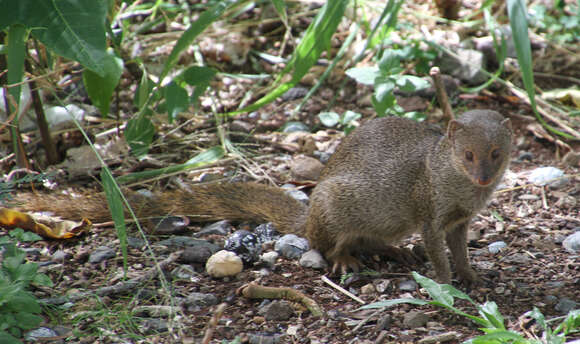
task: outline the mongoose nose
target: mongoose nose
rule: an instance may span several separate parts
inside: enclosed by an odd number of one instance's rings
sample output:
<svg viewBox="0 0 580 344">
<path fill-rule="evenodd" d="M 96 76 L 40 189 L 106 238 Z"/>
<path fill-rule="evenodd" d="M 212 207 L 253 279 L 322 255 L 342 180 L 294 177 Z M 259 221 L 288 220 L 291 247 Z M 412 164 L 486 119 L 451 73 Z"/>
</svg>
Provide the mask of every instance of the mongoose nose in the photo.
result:
<svg viewBox="0 0 580 344">
<path fill-rule="evenodd" d="M 486 186 L 491 183 L 492 179 L 491 178 L 487 178 L 483 177 L 485 178 L 478 178 L 477 181 L 480 185 L 485 186 Z"/>
</svg>

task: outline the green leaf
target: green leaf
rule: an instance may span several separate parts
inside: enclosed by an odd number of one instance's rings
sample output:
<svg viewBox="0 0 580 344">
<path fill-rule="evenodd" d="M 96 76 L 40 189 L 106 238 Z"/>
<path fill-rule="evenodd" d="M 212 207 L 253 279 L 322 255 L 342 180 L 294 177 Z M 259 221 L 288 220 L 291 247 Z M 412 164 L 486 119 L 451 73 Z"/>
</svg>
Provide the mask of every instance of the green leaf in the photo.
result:
<svg viewBox="0 0 580 344">
<path fill-rule="evenodd" d="M 115 227 L 120 244 L 123 257 L 124 272 L 127 272 L 127 231 L 125 223 L 124 210 L 124 204 L 122 200 L 120 191 L 108 167 L 101 170 L 101 179 L 109 208 Z"/>
<path fill-rule="evenodd" d="M 215 69 L 208 67 L 193 66 L 186 69 L 179 77 L 189 85 L 195 87 L 194 91 L 189 100 L 190 104 L 196 104 L 197 100 L 205 91 L 208 87 L 210 83 L 214 78 L 217 73 Z"/>
<path fill-rule="evenodd" d="M 400 72 L 400 58 L 398 54 L 390 50 L 386 50 L 383 55 L 379 63 L 379 68 L 382 73 L 388 75 L 394 74 Z"/>
<path fill-rule="evenodd" d="M 350 110 L 347 110 L 343 115 L 340 121 L 341 124 L 343 125 L 347 125 L 351 124 L 351 122 L 355 121 L 361 118 L 363 116 L 359 113 L 357 113 Z"/>
<path fill-rule="evenodd" d="M 396 77 L 396 83 L 402 91 L 411 92 L 429 87 L 430 83 L 426 80 L 422 78 L 414 76 L 408 75 L 401 75 Z"/>
<path fill-rule="evenodd" d="M 285 4 L 284 0 L 272 0 L 272 4 L 273 3 L 276 10 L 282 21 L 283 22 L 287 22 L 286 4 Z"/>
<path fill-rule="evenodd" d="M 322 112 L 318 114 L 318 117 L 322 124 L 327 127 L 332 127 L 336 126 L 339 122 L 340 120 L 340 116 L 335 112 Z"/>
<path fill-rule="evenodd" d="M 12 310 L 16 310 L 20 312 L 36 313 L 40 313 L 41 309 L 39 305 L 37 300 L 29 292 L 25 291 L 21 291 L 21 292 L 14 296 L 9 302 L 9 306 Z"/>
<path fill-rule="evenodd" d="M 102 76 L 90 70 L 85 70 L 83 73 L 83 81 L 90 99 L 95 106 L 100 110 L 102 116 L 106 116 L 109 111 L 110 102 L 115 89 L 118 84 L 124 68 L 123 60 L 115 55 L 112 49 L 110 49 L 101 62 L 104 70 L 103 71 Z"/>
<path fill-rule="evenodd" d="M 143 69 L 143 74 L 140 81 L 135 94 L 134 103 L 140 111 L 144 107 L 147 102 L 148 98 L 154 87 L 154 84 L 149 77 L 147 72 Z"/>
<path fill-rule="evenodd" d="M 33 284 L 43 286 L 51 287 L 53 286 L 53 282 L 51 280 L 47 275 L 40 273 L 38 275 L 37 273 L 32 281 Z"/>
<path fill-rule="evenodd" d="M 351 68 L 346 71 L 346 75 L 353 79 L 359 83 L 370 86 L 374 85 L 376 78 L 381 75 L 379 68 L 376 65 L 371 67 L 359 67 Z"/>
<path fill-rule="evenodd" d="M 128 121 L 124 132 L 126 141 L 130 147 L 133 154 L 138 157 L 146 155 L 151 145 L 155 132 L 155 128 L 150 119 L 143 115 L 141 115 Z"/>
<path fill-rule="evenodd" d="M 22 344 L 22 342 L 18 339 L 15 337 L 4 331 L 0 331 L 0 343 L 9 344 Z"/>
<path fill-rule="evenodd" d="M 484 318 L 488 320 L 493 327 L 494 328 L 505 330 L 504 319 L 502 315 L 499 311 L 496 303 L 492 301 L 488 301 L 482 306 L 478 307 L 479 312 Z"/>
<path fill-rule="evenodd" d="M 165 101 L 168 114 L 168 119 L 171 124 L 178 114 L 187 110 L 189 106 L 189 98 L 186 90 L 178 85 L 173 81 L 163 88 Z"/>
<path fill-rule="evenodd" d="M 375 89 L 372 100 L 373 105 L 379 117 L 384 116 L 386 113 L 387 109 L 392 108 L 396 103 L 396 99 L 393 93 L 395 86 L 394 81 L 388 77 L 380 76 L 375 79 Z"/>
<path fill-rule="evenodd" d="M 26 46 L 27 31 L 24 25 L 16 24 L 11 26 L 8 31 L 6 39 L 7 43 L 7 53 L 6 60 L 8 69 L 7 74 L 7 80 L 9 85 L 20 84 L 23 78 Z M 17 105 L 20 103 L 21 87 L 22 86 L 19 85 L 8 88 L 9 92 L 14 98 L 14 100 Z M 10 101 L 9 104 L 13 105 Z"/>
<path fill-rule="evenodd" d="M 554 334 L 557 334 L 564 330 L 564 334 L 567 334 L 573 331 L 577 331 L 580 327 L 580 309 L 576 309 L 569 312 L 564 321 L 554 330 Z"/>
<path fill-rule="evenodd" d="M 360 309 L 370 309 L 387 307 L 391 307 L 400 304 L 405 303 L 409 304 L 422 305 L 430 304 L 430 302 L 424 300 L 412 298 L 399 298 L 401 299 L 397 299 L 381 301 L 373 303 L 360 307 Z"/>
<path fill-rule="evenodd" d="M 187 49 L 193 42 L 196 37 L 202 32 L 212 23 L 216 20 L 221 17 L 224 12 L 230 4 L 235 3 L 235 1 L 227 1 L 217 1 L 214 6 L 202 13 L 199 17 L 181 36 L 172 50 L 165 64 L 162 72 L 159 78 L 159 82 L 160 84 L 176 63 L 181 53 Z"/>
<path fill-rule="evenodd" d="M 505 343 L 514 341 L 516 343 L 528 343 L 524 337 L 517 333 L 511 331 L 503 330 L 495 331 L 482 336 L 477 337 L 471 340 L 471 344 L 482 344 L 501 343 Z"/>
<path fill-rule="evenodd" d="M 36 327 L 40 324 L 43 319 L 43 318 L 37 315 L 31 313 L 23 312 L 18 312 L 14 314 L 15 319 L 17 322 L 19 328 L 26 330 L 32 329 Z"/>
<path fill-rule="evenodd" d="M 117 182 L 121 184 L 130 183 L 145 179 L 153 178 L 164 175 L 179 172 L 185 171 L 201 167 L 215 162 L 222 158 L 225 154 L 224 149 L 220 146 L 215 146 L 197 155 L 185 163 L 154 170 L 143 171 L 121 176 L 117 178 Z"/>
<path fill-rule="evenodd" d="M 101 75 L 105 72 L 102 62 L 106 47 L 105 34 L 105 22 L 107 11 L 108 1 L 80 0 L 0 0 L 0 30 L 15 23 L 24 24 L 27 28 L 32 29 L 31 34 L 52 50 L 59 55 L 79 62 L 84 66 Z"/>
</svg>

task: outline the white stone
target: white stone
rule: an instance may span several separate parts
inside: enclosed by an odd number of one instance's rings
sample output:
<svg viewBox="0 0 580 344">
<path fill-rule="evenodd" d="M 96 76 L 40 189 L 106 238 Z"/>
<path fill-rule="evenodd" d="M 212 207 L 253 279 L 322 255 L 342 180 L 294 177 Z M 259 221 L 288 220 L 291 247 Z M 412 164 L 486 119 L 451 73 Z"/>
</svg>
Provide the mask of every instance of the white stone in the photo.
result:
<svg viewBox="0 0 580 344">
<path fill-rule="evenodd" d="M 243 270 L 243 264 L 241 258 L 234 253 L 226 250 L 221 250 L 212 255 L 208 260 L 206 264 L 206 270 L 211 277 L 218 278 L 230 276 L 235 276 Z"/>
</svg>

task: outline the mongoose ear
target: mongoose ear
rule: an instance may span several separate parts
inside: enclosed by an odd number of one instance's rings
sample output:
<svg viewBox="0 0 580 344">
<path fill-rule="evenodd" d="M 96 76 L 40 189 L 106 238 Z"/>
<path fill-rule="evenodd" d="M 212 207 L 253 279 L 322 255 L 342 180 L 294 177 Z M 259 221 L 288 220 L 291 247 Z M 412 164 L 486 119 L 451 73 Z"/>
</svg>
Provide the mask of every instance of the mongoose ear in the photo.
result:
<svg viewBox="0 0 580 344">
<path fill-rule="evenodd" d="M 455 120 L 451 120 L 448 125 L 447 134 L 447 136 L 450 141 L 454 142 L 455 135 L 456 131 L 461 129 L 463 126 L 464 125 L 460 123 Z"/>
<path fill-rule="evenodd" d="M 511 132 L 513 131 L 512 128 L 511 122 L 509 118 L 504 119 L 501 123 L 501 124 Z"/>
</svg>

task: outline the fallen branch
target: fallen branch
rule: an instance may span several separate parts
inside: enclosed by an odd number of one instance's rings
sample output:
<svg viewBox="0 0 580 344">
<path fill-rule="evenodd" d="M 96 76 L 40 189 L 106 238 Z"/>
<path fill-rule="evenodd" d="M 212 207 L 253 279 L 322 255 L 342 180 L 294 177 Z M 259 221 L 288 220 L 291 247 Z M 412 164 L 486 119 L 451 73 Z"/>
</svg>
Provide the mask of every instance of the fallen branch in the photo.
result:
<svg viewBox="0 0 580 344">
<path fill-rule="evenodd" d="M 208 323 L 208 325 L 204 334 L 204 336 L 201 343 L 204 344 L 208 344 L 210 343 L 216 328 L 217 328 L 218 322 L 227 306 L 226 302 L 221 304 L 217 306 L 212 317 Z"/>
<path fill-rule="evenodd" d="M 96 290 L 80 292 L 65 296 L 52 298 L 47 298 L 39 301 L 45 305 L 60 305 L 69 302 L 74 302 L 96 295 L 100 297 L 123 293 L 127 292 L 140 287 L 146 282 L 165 270 L 168 265 L 176 261 L 180 256 L 182 251 L 172 252 L 165 260 L 158 263 L 158 264 L 147 271 L 141 276 L 125 281 L 114 284 L 116 285 L 103 287 Z"/>
<path fill-rule="evenodd" d="M 266 287 L 254 283 L 250 283 L 239 288 L 236 292 L 237 295 L 241 295 L 247 298 L 254 299 L 283 299 L 295 302 L 299 302 L 305 306 L 311 313 L 315 317 L 320 317 L 324 315 L 323 311 L 316 302 L 297 290 L 287 287 Z"/>
</svg>

